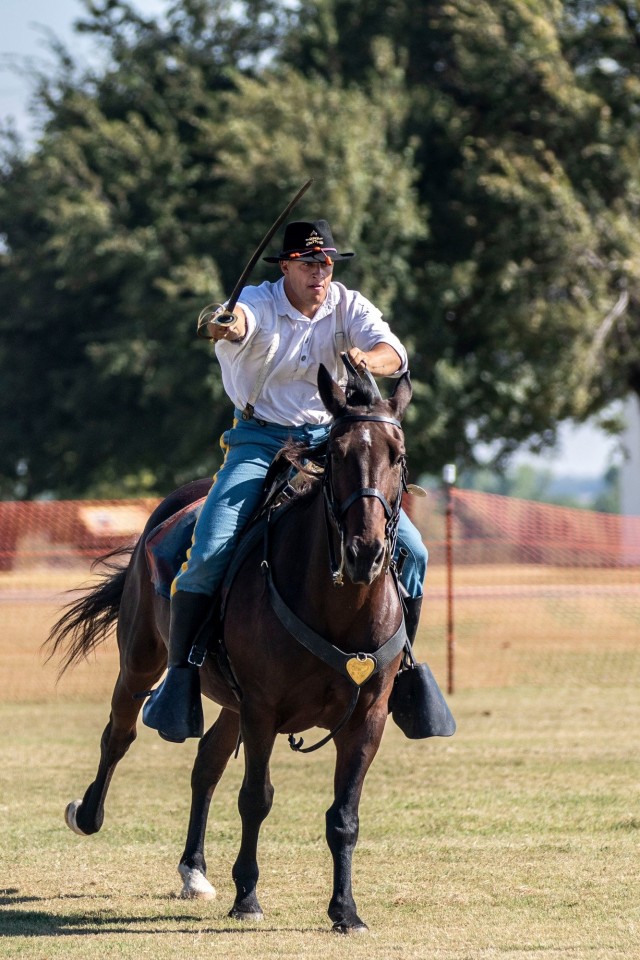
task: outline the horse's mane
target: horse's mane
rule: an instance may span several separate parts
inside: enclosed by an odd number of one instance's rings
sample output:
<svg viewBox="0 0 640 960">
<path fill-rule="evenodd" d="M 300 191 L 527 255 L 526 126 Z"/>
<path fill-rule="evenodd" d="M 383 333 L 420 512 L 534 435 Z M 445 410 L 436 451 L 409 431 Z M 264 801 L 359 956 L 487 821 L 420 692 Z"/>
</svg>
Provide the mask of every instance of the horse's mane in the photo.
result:
<svg viewBox="0 0 640 960">
<path fill-rule="evenodd" d="M 297 472 L 294 487 L 296 498 L 316 490 L 317 485 L 322 478 L 324 471 L 324 454 L 325 444 L 321 444 L 319 448 L 310 448 L 303 442 L 290 440 L 285 443 L 280 452 L 279 456 L 292 465 Z"/>
</svg>

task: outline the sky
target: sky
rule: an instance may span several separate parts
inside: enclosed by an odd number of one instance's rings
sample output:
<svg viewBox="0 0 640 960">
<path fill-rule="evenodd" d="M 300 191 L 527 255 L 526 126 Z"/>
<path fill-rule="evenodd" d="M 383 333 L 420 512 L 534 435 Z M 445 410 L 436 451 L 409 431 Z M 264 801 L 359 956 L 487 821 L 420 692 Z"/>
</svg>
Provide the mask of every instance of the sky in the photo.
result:
<svg viewBox="0 0 640 960">
<path fill-rule="evenodd" d="M 37 26 L 48 28 L 80 58 L 88 58 L 90 48 L 88 42 L 73 32 L 72 23 L 83 14 L 83 6 L 80 0 L 0 0 L 0 117 L 4 120 L 10 116 L 19 132 L 28 138 L 31 127 L 27 106 L 30 98 L 30 87 L 26 79 L 12 71 L 8 65 L 25 57 L 33 57 L 43 64 L 51 60 L 46 48 L 45 32 Z M 619 462 L 618 441 L 606 435 L 594 425 L 587 424 L 579 427 L 565 426 L 561 428 L 559 445 L 554 451 L 538 457 L 527 454 L 517 455 L 513 463 L 526 462 L 559 476 L 600 477 L 613 462 Z M 132 5 L 144 14 L 160 14 L 168 5 L 168 0 L 133 0 Z"/>
<path fill-rule="evenodd" d="M 48 28 L 74 52 L 89 58 L 90 42 L 73 31 L 73 22 L 84 15 L 84 7 L 80 0 L 0 0 L 0 117 L 12 116 L 20 133 L 27 135 L 30 129 L 27 107 L 30 89 L 28 82 L 10 69 L 7 63 L 25 57 L 35 57 L 40 65 L 51 61 L 51 55 L 47 53 L 46 34 L 42 27 Z M 168 0 L 130 0 L 132 6 L 142 13 L 152 15 L 161 13 L 168 5 Z"/>
</svg>

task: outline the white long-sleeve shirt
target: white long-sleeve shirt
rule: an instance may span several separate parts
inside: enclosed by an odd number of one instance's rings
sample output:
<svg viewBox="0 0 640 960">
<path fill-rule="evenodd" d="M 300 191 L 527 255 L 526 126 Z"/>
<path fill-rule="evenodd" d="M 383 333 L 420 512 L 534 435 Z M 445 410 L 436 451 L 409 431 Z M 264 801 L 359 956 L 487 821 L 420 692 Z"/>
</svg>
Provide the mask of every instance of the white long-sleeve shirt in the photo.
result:
<svg viewBox="0 0 640 960">
<path fill-rule="evenodd" d="M 255 406 L 255 417 L 285 426 L 328 423 L 332 418 L 324 407 L 317 388 L 318 365 L 322 362 L 336 380 L 338 376 L 336 336 L 336 313 L 341 287 L 332 281 L 325 300 L 313 318 L 308 318 L 293 307 L 286 296 L 283 277 L 274 283 L 266 281 L 258 286 L 245 287 L 238 302 L 247 318 L 247 335 L 240 343 L 220 339 L 215 346 L 225 389 L 237 409 L 244 409 L 263 368 L 266 356 L 278 329 L 280 337 L 278 348 Z M 355 346 L 365 353 L 381 342 L 389 344 L 398 354 L 402 364 L 394 376 L 399 376 L 407 370 L 407 353 L 376 307 L 359 293 L 343 288 L 342 316 L 347 346 Z"/>
</svg>

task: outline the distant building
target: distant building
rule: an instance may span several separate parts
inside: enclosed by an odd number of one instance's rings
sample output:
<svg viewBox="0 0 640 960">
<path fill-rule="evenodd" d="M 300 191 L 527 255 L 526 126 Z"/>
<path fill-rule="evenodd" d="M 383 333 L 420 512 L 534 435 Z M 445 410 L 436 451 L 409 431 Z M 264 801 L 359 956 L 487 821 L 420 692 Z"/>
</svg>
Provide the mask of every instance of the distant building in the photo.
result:
<svg viewBox="0 0 640 960">
<path fill-rule="evenodd" d="M 626 401 L 625 410 L 626 429 L 622 439 L 626 455 L 620 469 L 620 482 L 621 514 L 640 516 L 640 401 L 636 395 L 630 395 Z"/>
<path fill-rule="evenodd" d="M 620 469 L 620 491 L 621 511 L 622 517 L 640 516 L 640 401 L 636 395 L 630 395 L 626 401 L 625 410 L 626 429 L 622 439 L 625 452 L 625 458 Z M 627 521 L 627 525 L 623 528 L 623 549 L 626 562 L 633 565 L 640 564 L 640 543 L 636 532 L 634 535 L 634 521 Z"/>
</svg>

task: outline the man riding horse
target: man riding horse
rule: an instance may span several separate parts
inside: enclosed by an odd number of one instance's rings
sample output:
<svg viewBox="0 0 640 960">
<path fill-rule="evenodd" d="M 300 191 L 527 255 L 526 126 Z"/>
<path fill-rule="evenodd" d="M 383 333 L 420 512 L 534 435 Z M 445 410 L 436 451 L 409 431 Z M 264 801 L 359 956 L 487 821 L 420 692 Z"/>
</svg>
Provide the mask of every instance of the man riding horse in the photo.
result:
<svg viewBox="0 0 640 960">
<path fill-rule="evenodd" d="M 341 353 L 345 352 L 354 368 L 378 376 L 400 377 L 407 369 L 406 350 L 383 319 L 380 311 L 359 293 L 333 280 L 334 263 L 354 257 L 354 252 L 339 253 L 326 220 L 290 222 L 286 227 L 281 252 L 263 258 L 266 262 L 279 264 L 282 276 L 276 281 L 243 288 L 238 301 L 211 313 L 204 322 L 221 367 L 224 387 L 235 407 L 232 427 L 220 439 L 225 458 L 215 477 L 196 524 L 188 557 L 172 583 L 167 677 L 145 706 L 143 721 L 167 740 L 178 742 L 203 735 L 204 720 L 200 695 L 199 667 L 190 654 L 210 614 L 212 604 L 240 534 L 259 504 L 268 468 L 277 453 L 290 438 L 312 449 L 327 439 L 332 419 L 320 398 L 316 381 L 320 363 L 338 379 L 342 371 Z M 428 554 L 418 530 L 402 510 L 397 531 L 397 551 L 404 551 L 400 579 L 406 593 L 405 620 L 408 637 L 413 643 L 419 622 Z"/>
</svg>

